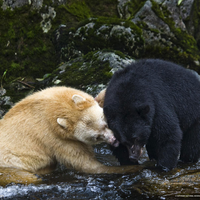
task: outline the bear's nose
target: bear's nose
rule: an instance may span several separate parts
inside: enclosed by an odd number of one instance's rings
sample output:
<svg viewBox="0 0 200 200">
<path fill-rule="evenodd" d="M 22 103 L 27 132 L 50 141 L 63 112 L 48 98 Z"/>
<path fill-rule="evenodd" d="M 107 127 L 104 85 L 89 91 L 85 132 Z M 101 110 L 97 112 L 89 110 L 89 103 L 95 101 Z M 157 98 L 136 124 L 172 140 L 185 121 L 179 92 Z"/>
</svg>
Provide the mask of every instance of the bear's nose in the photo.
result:
<svg viewBox="0 0 200 200">
<path fill-rule="evenodd" d="M 116 138 L 112 144 L 114 147 L 118 147 L 119 146 L 119 142 Z"/>
</svg>

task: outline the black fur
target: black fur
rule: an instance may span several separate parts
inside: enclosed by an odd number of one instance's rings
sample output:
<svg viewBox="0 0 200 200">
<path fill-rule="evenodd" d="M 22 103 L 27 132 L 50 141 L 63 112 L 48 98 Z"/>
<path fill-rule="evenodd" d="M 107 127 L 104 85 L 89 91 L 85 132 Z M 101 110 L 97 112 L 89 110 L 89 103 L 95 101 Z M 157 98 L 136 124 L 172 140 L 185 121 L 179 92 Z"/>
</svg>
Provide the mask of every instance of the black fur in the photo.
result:
<svg viewBox="0 0 200 200">
<path fill-rule="evenodd" d="M 158 165 L 164 170 L 170 170 L 176 166 L 179 155 L 181 160 L 185 162 L 197 162 L 200 156 L 200 82 L 199 77 L 194 71 L 186 69 L 173 63 L 156 59 L 141 60 L 128 66 L 124 69 L 116 72 L 113 76 L 107 88 L 104 103 L 104 112 L 108 122 L 109 127 L 113 130 L 116 138 L 123 144 L 130 147 L 136 142 L 142 146 L 146 144 L 147 151 L 150 159 L 156 159 Z"/>
</svg>

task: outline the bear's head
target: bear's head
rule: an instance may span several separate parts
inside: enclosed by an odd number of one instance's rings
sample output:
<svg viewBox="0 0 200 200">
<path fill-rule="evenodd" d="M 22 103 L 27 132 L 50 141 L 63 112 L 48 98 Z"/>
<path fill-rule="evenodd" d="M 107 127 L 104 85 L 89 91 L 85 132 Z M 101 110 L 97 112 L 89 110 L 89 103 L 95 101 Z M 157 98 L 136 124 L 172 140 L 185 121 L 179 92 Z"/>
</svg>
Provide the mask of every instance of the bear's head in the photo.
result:
<svg viewBox="0 0 200 200">
<path fill-rule="evenodd" d="M 129 159 L 136 163 L 141 155 L 143 146 L 148 143 L 147 142 L 151 132 L 151 123 L 150 119 L 151 119 L 150 115 L 152 115 L 151 106 L 147 103 L 138 102 L 131 94 L 131 90 L 123 86 L 123 80 L 122 83 L 114 84 L 110 84 L 105 93 L 104 92 L 100 95 L 98 95 L 104 102 L 103 108 L 104 112 L 109 128 L 113 131 L 114 135 L 119 142 L 127 147 L 129 154 Z"/>
<path fill-rule="evenodd" d="M 107 96 L 107 100 L 104 106 L 104 102 L 106 93 L 106 89 L 103 89 L 95 98 L 101 107 L 104 107 L 104 111 L 107 120 L 108 126 L 114 133 L 114 134 L 117 139 L 121 143 L 126 146 L 129 153 L 129 159 L 133 162 L 137 163 L 139 158 L 142 153 L 142 148 L 147 142 L 150 133 L 150 129 L 148 125 L 147 116 L 150 110 L 149 104 L 140 105 L 136 107 L 132 106 L 124 101 L 117 93 L 113 93 L 113 91 L 109 92 Z"/>
<path fill-rule="evenodd" d="M 117 146 L 118 142 L 114 136 L 113 132 L 109 129 L 108 128 L 107 124 L 104 117 L 103 110 L 93 98 L 88 99 L 84 96 L 80 94 L 74 94 L 71 99 L 71 105 L 73 108 L 72 112 L 76 115 L 76 120 L 74 120 L 73 131 L 73 137 L 77 140 L 89 145 L 92 145 L 97 144 L 102 142 L 106 142 L 112 145 Z M 57 122 L 60 126 L 66 130 L 70 129 L 71 125 L 67 119 L 62 117 L 58 117 Z"/>
<path fill-rule="evenodd" d="M 142 153 L 143 146 L 147 143 L 151 130 L 150 131 L 150 126 L 148 122 L 147 117 L 150 107 L 147 105 L 142 105 L 134 109 L 130 109 L 130 108 L 127 110 L 119 105 L 116 108 L 115 105 L 109 105 L 111 104 L 104 106 L 104 113 L 106 117 L 108 125 L 108 126 L 113 132 L 117 140 L 121 143 L 127 147 L 129 154 L 129 159 L 133 162 L 137 162 Z"/>
</svg>

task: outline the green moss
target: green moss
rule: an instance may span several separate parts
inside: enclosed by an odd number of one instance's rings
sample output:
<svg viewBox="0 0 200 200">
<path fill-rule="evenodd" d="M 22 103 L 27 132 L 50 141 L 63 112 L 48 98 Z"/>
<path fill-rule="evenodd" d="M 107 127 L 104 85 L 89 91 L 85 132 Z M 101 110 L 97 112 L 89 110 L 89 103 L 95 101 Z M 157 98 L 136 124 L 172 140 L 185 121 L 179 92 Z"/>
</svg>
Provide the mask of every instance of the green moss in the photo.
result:
<svg viewBox="0 0 200 200">
<path fill-rule="evenodd" d="M 72 9 L 71 13 L 67 11 L 67 5 L 55 6 L 52 1 L 44 1 L 43 6 L 39 13 L 37 10 L 31 9 L 31 6 L 24 6 L 19 8 L 15 8 L 13 12 L 9 9 L 3 11 L 0 7 L 0 14 L 1 18 L 0 23 L 1 30 L 0 45 L 0 57 L 1 61 L 0 70 L 1 75 L 7 68 L 7 81 L 10 81 L 16 77 L 21 76 L 32 76 L 36 78 L 41 77 L 45 74 L 51 72 L 55 67 L 57 65 L 55 55 L 55 51 L 51 39 L 54 29 L 58 28 L 58 25 L 65 24 L 69 27 L 74 26 L 79 20 L 83 20 L 81 19 L 89 16 L 90 15 L 82 13 L 84 12 L 87 6 L 84 2 L 80 1 L 78 5 L 74 5 L 74 1 L 68 2 L 71 9 Z M 42 18 L 40 13 L 48 13 L 48 6 L 55 7 L 56 14 L 56 18 L 52 19 L 52 29 L 48 33 L 44 34 L 40 25 Z M 12 63 L 17 63 L 19 68 L 16 70 L 12 67 Z M 87 10 L 89 14 L 89 7 Z M 77 8 L 76 11 L 72 10 Z M 75 15 L 70 14 L 73 12 Z M 0 5 L 2 5 L 2 0 Z"/>
<path fill-rule="evenodd" d="M 70 0 L 64 5 L 58 5 L 59 3 L 52 1 L 44 0 L 43 5 L 40 11 L 31 8 L 32 5 L 26 5 L 20 8 L 16 8 L 12 11 L 11 9 L 3 10 L 0 8 L 0 14 L 1 18 L 0 23 L 1 30 L 0 45 L 0 58 L 1 62 L 0 69 L 0 75 L 7 69 L 7 81 L 10 81 L 16 77 L 21 76 L 26 76 L 41 77 L 45 74 L 51 72 L 57 64 L 56 62 L 54 46 L 51 42 L 51 38 L 54 30 L 57 29 L 60 24 L 65 24 L 67 28 L 75 27 L 77 23 L 90 17 L 101 16 L 117 17 L 117 0 L 104 0 L 100 1 L 92 0 Z M 52 27 L 48 33 L 44 34 L 40 25 L 42 20 L 41 13 L 48 13 L 49 6 L 54 7 L 56 14 L 56 18 L 51 19 Z M 18 70 L 14 70 L 11 63 L 17 63 Z M 0 0 L 0 7 L 2 6 L 3 2 L 4 1 Z"/>
<path fill-rule="evenodd" d="M 93 18 L 94 17 L 98 17 L 101 16 L 115 18 L 113 17 L 118 17 L 118 13 L 117 8 L 118 0 L 103 0 L 99 1 L 95 0 L 85 0 L 86 3 L 90 9 L 92 13 Z"/>
<path fill-rule="evenodd" d="M 69 60 L 72 54 L 67 54 L 67 52 L 73 50 L 71 49 L 79 50 L 85 54 L 93 50 L 108 48 L 115 49 L 126 53 L 132 56 L 136 57 L 136 53 L 134 52 L 139 46 L 141 50 L 144 44 L 142 36 L 142 28 L 146 28 L 146 24 L 141 22 L 140 27 L 127 20 L 122 20 L 118 18 L 117 9 L 118 0 L 103 0 L 99 1 L 95 0 L 68 0 L 66 4 L 57 6 L 57 2 L 45 0 L 43 2 L 43 6 L 40 12 L 36 10 L 31 9 L 31 6 L 24 6 L 20 8 L 15 8 L 13 12 L 9 9 L 4 11 L 0 8 L 0 14 L 1 18 L 0 23 L 1 30 L 0 45 L 0 58 L 1 62 L 0 69 L 0 74 L 7 70 L 7 80 L 9 81 L 18 76 L 24 76 L 43 77 L 43 75 L 54 70 L 57 64 L 56 62 L 54 47 L 51 42 L 51 38 L 54 30 L 57 29 L 60 24 L 65 24 L 67 28 L 63 31 L 69 32 L 70 27 L 72 32 L 76 32 L 77 28 L 92 21 L 87 18 L 96 18 L 94 29 L 81 28 L 80 34 L 82 32 L 86 40 L 81 40 L 79 36 L 72 38 L 68 36 L 64 36 L 63 40 L 69 40 L 69 46 L 65 49 L 63 49 L 63 53 L 67 55 Z M 182 48 L 184 52 L 181 52 L 176 49 L 160 48 L 155 47 L 155 50 L 150 51 L 152 47 L 148 47 L 145 49 L 145 53 L 150 55 L 153 51 L 157 56 L 171 53 L 175 55 L 174 58 L 179 55 L 179 62 L 182 58 L 183 62 L 188 59 L 199 60 L 199 53 L 196 42 L 192 36 L 175 27 L 174 21 L 170 17 L 170 12 L 163 6 L 159 5 L 155 1 L 151 0 L 154 12 L 166 23 L 167 23 L 174 34 L 176 38 L 172 42 L 177 46 Z M 104 35 L 111 33 L 109 32 L 114 25 L 122 25 L 126 28 L 130 27 L 135 36 L 136 43 L 127 43 L 127 35 L 116 35 L 109 40 L 105 40 Z M 51 21 L 52 25 L 52 29 L 46 34 L 44 34 L 40 26 L 40 22 L 42 21 L 41 13 L 48 13 L 48 6 L 55 7 L 56 17 Z M 198 1 L 194 1 L 195 16 L 193 16 L 193 22 L 195 25 L 195 35 L 200 39 L 198 35 L 199 34 L 200 4 Z M 146 1 L 132 0 L 127 3 L 130 12 L 133 17 Z M 104 25 L 106 25 L 110 28 L 104 31 L 102 29 L 101 35 L 97 35 L 95 31 Z M 158 34 L 160 30 L 150 30 L 156 34 Z M 78 64 L 74 64 L 77 68 L 81 66 L 81 62 Z M 0 7 L 3 2 L 4 1 L 0 0 Z M 139 52 L 139 58 L 141 53 Z M 87 32 L 87 35 L 84 35 Z"/>
<path fill-rule="evenodd" d="M 165 6 L 160 5 L 154 1 L 152 0 L 151 0 L 152 4 L 152 8 L 153 10 L 159 18 L 160 18 L 169 26 L 171 31 L 175 36 L 174 40 L 172 37 L 172 42 L 177 46 L 182 48 L 184 52 L 182 53 L 187 54 L 188 54 L 189 57 L 193 57 L 195 61 L 200 59 L 199 50 L 198 50 L 196 41 L 193 36 L 189 35 L 187 32 L 183 31 L 179 28 L 177 28 L 176 29 L 174 20 L 172 19 L 170 13 Z"/>
<path fill-rule="evenodd" d="M 52 1 L 47 0 L 43 0 L 43 5 L 50 6 L 54 5 L 52 3 Z"/>
<path fill-rule="evenodd" d="M 104 24 L 107 25 L 111 25 L 109 24 L 116 25 L 117 25 L 121 23 L 122 22 L 124 22 L 124 20 L 118 18 L 114 18 L 102 17 L 97 17 L 99 18 L 95 19 L 96 25 L 95 25 L 97 29 L 99 24 L 99 27 Z"/>
<path fill-rule="evenodd" d="M 131 13 L 131 18 L 133 18 L 138 11 L 142 8 L 146 1 L 147 0 L 132 0 L 130 1 L 129 1 L 125 4 L 129 7 L 128 8 L 129 13 Z"/>
<path fill-rule="evenodd" d="M 7 34 L 9 38 L 14 39 L 16 37 L 14 27 L 13 28 L 13 24 L 11 21 L 9 25 L 9 29 L 7 33 Z"/>
<path fill-rule="evenodd" d="M 12 61 L 11 66 L 12 71 L 16 71 L 20 69 L 20 67 L 23 71 L 23 67 L 18 63 L 13 62 Z"/>
<path fill-rule="evenodd" d="M 63 47 L 61 51 L 63 60 L 61 61 L 67 61 L 71 58 L 75 58 L 77 55 L 75 54 L 78 50 L 84 54 L 86 54 L 92 50 L 109 49 L 107 48 L 121 51 L 131 56 L 136 55 L 144 44 L 144 41 L 141 35 L 143 31 L 139 27 L 130 21 L 122 20 L 123 19 L 114 18 L 98 17 L 100 18 L 87 20 L 75 29 L 71 30 L 72 34 L 67 34 L 63 37 L 64 38 L 60 37 L 60 43 L 67 43 L 64 41 L 71 41 L 67 45 Z M 111 31 L 115 31 L 115 33 L 111 34 L 110 35 Z"/>
<path fill-rule="evenodd" d="M 53 30 L 57 29 L 59 25 L 64 24 L 65 24 L 67 28 L 75 27 L 78 22 L 77 17 L 73 15 L 70 14 L 67 10 L 66 5 L 60 5 L 56 7 L 55 8 L 56 16 L 52 21 L 52 30 Z"/>
<path fill-rule="evenodd" d="M 193 6 L 193 14 L 192 19 L 193 17 L 193 22 L 195 30 L 193 31 L 195 31 L 194 35 L 198 34 L 198 32 L 200 32 L 199 24 L 200 22 L 200 2 L 198 1 L 194 1 Z"/>
<path fill-rule="evenodd" d="M 7 69 L 7 81 L 10 81 L 14 79 L 19 76 L 32 76 L 36 78 L 41 77 L 46 73 L 53 70 L 56 65 L 54 53 L 54 47 L 49 39 L 49 35 L 43 33 L 41 28 L 40 23 L 42 19 L 40 14 L 36 10 L 32 10 L 30 6 L 24 6 L 19 8 L 15 8 L 13 11 L 9 9 L 3 11 L 0 7 L 0 14 L 1 18 L 0 23 L 1 30 L 0 45 L 0 58 L 1 62 L 0 69 L 0 75 Z"/>
<path fill-rule="evenodd" d="M 200 21 L 200 2 L 198 1 L 194 1 L 193 3 L 192 12 L 191 12 L 192 14 L 190 15 L 191 21 L 189 21 L 188 19 L 188 23 L 186 23 L 189 28 L 190 28 L 191 24 L 192 21 L 193 26 L 194 24 L 193 34 L 197 42 L 198 49 L 200 50 L 200 25 L 199 27 Z"/>
<path fill-rule="evenodd" d="M 76 1 L 70 4 L 67 4 L 66 6 L 66 10 L 77 18 L 78 21 L 84 20 L 85 19 L 91 17 L 91 13 L 89 8 L 88 7 L 85 3 L 84 1 L 76 0 Z"/>
<path fill-rule="evenodd" d="M 189 67 L 192 69 L 193 69 L 199 73 L 200 73 L 200 69 L 194 64 L 194 60 L 196 60 L 196 57 L 186 52 L 182 52 L 178 49 L 174 47 L 175 48 L 157 46 L 158 45 L 147 45 L 144 50 L 143 55 L 141 55 L 141 58 L 158 58 L 171 61 L 181 65 L 185 67 Z"/>
<path fill-rule="evenodd" d="M 196 70 L 197 71 L 199 71 L 198 67 L 195 65 L 194 60 L 198 60 L 199 56 L 198 50 L 197 50 L 196 46 L 196 42 L 193 37 L 185 32 L 178 28 L 175 28 L 172 20 L 171 23 L 169 19 L 166 19 L 166 23 L 170 24 L 170 27 L 172 27 L 173 32 L 176 37 L 171 37 L 167 34 L 169 33 L 163 33 L 159 31 L 161 30 L 149 28 L 149 27 L 144 21 L 138 22 L 138 26 L 147 31 L 149 31 L 153 33 L 155 38 L 160 37 L 164 39 L 166 38 L 166 41 L 171 41 L 173 45 L 167 46 L 167 43 L 164 47 L 161 42 L 163 41 L 158 41 L 157 45 L 155 40 L 153 43 L 148 45 L 146 43 L 143 53 L 139 56 L 142 58 L 159 58 L 167 60 L 170 60 L 174 62 L 182 65 L 186 67 L 190 66 L 189 67 Z M 154 12 L 158 15 L 160 12 L 160 7 L 158 7 L 156 3 L 154 4 Z M 165 15 L 163 13 L 159 15 L 162 20 L 165 20 L 161 17 Z M 164 11 L 165 14 L 169 14 L 168 11 Z M 184 50 L 182 52 L 179 47 L 180 47 Z M 194 48 L 189 45 L 193 44 Z M 159 9 L 157 13 L 155 10 Z M 162 10 L 164 10 L 163 7 Z"/>
<path fill-rule="evenodd" d="M 58 27 L 57 26 L 61 24 L 66 24 L 67 28 L 71 28 L 76 27 L 77 23 L 84 21 L 91 17 L 97 17 L 101 16 L 108 17 L 114 18 L 112 17 L 117 17 L 117 0 L 103 0 L 99 1 L 93 0 L 84 0 L 86 1 L 78 0 L 70 0 L 64 5 L 60 5 L 56 7 L 55 8 L 56 14 L 56 18 L 54 18 L 52 23 L 53 27 L 53 29 Z"/>
<path fill-rule="evenodd" d="M 35 37 L 35 33 L 33 31 L 29 31 L 28 33 L 27 31 L 27 38 L 31 39 Z"/>
<path fill-rule="evenodd" d="M 133 31 L 135 33 L 138 35 L 142 35 L 142 30 L 139 26 L 135 24 L 130 21 L 125 21 L 125 23 L 121 23 L 127 28 L 130 27 Z"/>
<path fill-rule="evenodd" d="M 75 62 L 71 65 L 67 67 L 65 72 L 61 77 L 64 81 L 66 85 L 68 85 L 81 89 L 82 87 L 83 86 L 95 84 L 99 84 L 101 83 L 106 84 L 109 79 L 111 78 L 112 74 L 110 71 L 111 69 L 108 61 L 102 61 L 98 60 L 96 55 L 94 54 L 97 52 L 90 52 L 84 56 L 82 61 L 78 62 Z"/>
<path fill-rule="evenodd" d="M 52 81 L 56 75 L 58 80 L 62 80 L 61 81 L 58 85 L 65 85 L 79 89 L 86 90 L 85 86 L 90 85 L 107 84 L 107 83 L 110 79 L 112 77 L 111 68 L 109 64 L 109 61 L 103 61 L 98 58 L 99 54 L 98 55 L 98 51 L 94 51 L 88 53 L 82 57 L 80 59 L 80 57 L 63 64 L 64 65 L 66 65 L 65 71 L 62 73 L 60 73 L 60 69 L 55 70 L 51 75 L 44 80 L 44 83 L 48 82 L 48 85 L 55 85 Z"/>
<path fill-rule="evenodd" d="M 121 25 L 125 27 L 125 28 L 129 28 L 130 26 L 131 30 L 132 28 L 134 32 L 138 34 L 142 34 L 142 29 L 138 26 L 132 22 L 131 21 L 118 18 L 99 17 L 94 20 L 95 24 L 95 28 L 97 29 L 99 28 L 103 25 Z M 81 24 L 78 25 L 80 26 L 86 24 L 92 20 L 88 20 L 86 21 L 85 21 Z"/>
<path fill-rule="evenodd" d="M 120 51 L 115 51 L 115 54 L 122 58 L 123 59 L 125 59 L 127 56 L 123 53 Z"/>
</svg>

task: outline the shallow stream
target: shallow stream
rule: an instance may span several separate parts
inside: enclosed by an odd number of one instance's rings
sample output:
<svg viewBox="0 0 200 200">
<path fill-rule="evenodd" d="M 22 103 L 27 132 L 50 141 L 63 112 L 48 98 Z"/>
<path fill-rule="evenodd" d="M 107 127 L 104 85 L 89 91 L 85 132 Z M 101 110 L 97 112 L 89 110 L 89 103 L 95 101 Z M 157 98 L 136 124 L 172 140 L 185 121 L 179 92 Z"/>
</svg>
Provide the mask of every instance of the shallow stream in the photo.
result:
<svg viewBox="0 0 200 200">
<path fill-rule="evenodd" d="M 4 187 L 0 185 L 0 199 L 12 199 L 16 200 L 20 199 L 41 200 L 66 200 L 75 199 L 80 200 L 85 199 L 89 200 L 102 199 L 120 200 L 125 199 L 136 199 L 140 200 L 147 199 L 168 199 L 175 200 L 191 199 L 193 200 L 200 199 L 200 161 L 195 164 L 187 164 L 179 163 L 177 169 L 167 173 L 163 172 L 157 170 L 154 162 L 148 160 L 148 156 L 145 150 L 144 153 L 140 160 L 140 164 L 145 164 L 145 169 L 133 174 L 126 174 L 122 175 L 112 174 L 100 174 L 102 175 L 85 174 L 70 170 L 60 165 L 53 173 L 44 175 L 42 184 L 35 185 L 33 184 L 28 185 L 16 184 L 9 184 Z M 97 159 L 106 165 L 119 165 L 117 160 L 113 155 L 107 144 L 102 144 L 94 147 Z M 12 94 L 17 99 L 14 102 L 24 97 L 24 92 Z"/>
<path fill-rule="evenodd" d="M 148 167 L 137 173 L 125 175 L 109 174 L 96 175 L 84 174 L 67 169 L 60 165 L 55 172 L 46 175 L 42 184 L 34 185 L 10 184 L 5 187 L 0 186 L 0 199 L 26 199 L 45 200 L 86 199 L 113 199 L 117 200 L 126 199 L 176 199 L 191 198 L 194 200 L 200 198 L 200 183 L 198 182 L 200 175 L 199 169 L 200 167 L 200 163 L 187 165 L 179 164 L 178 169 L 168 173 L 157 171 L 153 162 L 148 161 L 148 156 L 145 152 L 140 162 L 145 164 Z M 94 150 L 99 161 L 107 165 L 119 165 L 119 164 L 106 144 L 102 144 L 94 147 Z"/>
</svg>

